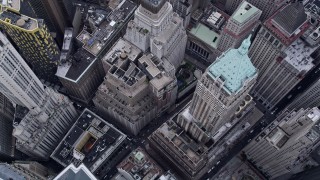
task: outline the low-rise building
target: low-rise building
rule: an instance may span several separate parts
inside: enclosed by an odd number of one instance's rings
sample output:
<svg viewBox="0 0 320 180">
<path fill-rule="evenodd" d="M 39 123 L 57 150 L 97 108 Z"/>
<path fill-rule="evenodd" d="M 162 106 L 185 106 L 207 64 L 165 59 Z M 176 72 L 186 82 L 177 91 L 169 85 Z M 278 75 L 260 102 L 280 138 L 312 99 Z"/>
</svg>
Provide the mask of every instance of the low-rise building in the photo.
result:
<svg viewBox="0 0 320 180">
<path fill-rule="evenodd" d="M 118 164 L 117 168 L 120 174 L 124 176 L 125 179 L 130 180 L 139 180 L 137 179 L 150 180 L 155 179 L 160 176 L 163 172 L 162 168 L 150 157 L 149 156 L 142 148 L 138 147 L 138 148 L 131 152 L 131 154 L 119 164 Z"/>
</svg>

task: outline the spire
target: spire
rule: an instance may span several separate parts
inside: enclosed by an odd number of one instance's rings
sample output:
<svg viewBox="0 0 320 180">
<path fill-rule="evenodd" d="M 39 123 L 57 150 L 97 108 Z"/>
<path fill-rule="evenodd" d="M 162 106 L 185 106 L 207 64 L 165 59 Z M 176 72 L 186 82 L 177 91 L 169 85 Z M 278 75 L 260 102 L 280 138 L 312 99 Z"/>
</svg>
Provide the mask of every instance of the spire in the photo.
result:
<svg viewBox="0 0 320 180">
<path fill-rule="evenodd" d="M 250 48 L 251 43 L 250 38 L 251 40 L 251 33 L 242 43 L 240 47 L 238 49 L 239 53 L 243 55 L 247 54 L 248 52 L 249 46 Z"/>
</svg>

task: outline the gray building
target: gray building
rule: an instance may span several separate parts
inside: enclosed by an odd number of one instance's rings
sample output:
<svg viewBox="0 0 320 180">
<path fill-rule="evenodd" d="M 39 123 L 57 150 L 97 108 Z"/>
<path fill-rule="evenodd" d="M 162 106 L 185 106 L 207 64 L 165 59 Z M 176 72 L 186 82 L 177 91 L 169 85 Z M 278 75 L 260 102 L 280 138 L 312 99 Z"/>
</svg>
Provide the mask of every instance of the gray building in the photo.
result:
<svg viewBox="0 0 320 180">
<path fill-rule="evenodd" d="M 129 20 L 133 17 L 133 13 L 136 8 L 136 5 L 130 1 L 124 0 L 115 5 L 115 9 L 111 10 L 107 8 L 97 8 L 94 6 L 90 6 L 87 8 L 87 12 L 84 12 L 88 18 L 84 20 L 88 25 L 89 27 L 85 27 L 77 36 L 72 29 L 66 29 L 60 60 L 60 64 L 56 74 L 65 88 L 67 89 L 67 93 L 74 99 L 83 103 L 88 104 L 91 100 L 98 87 L 102 82 L 105 74 L 103 70 L 100 58 L 118 39 L 119 37 L 123 35 Z M 77 43 L 80 47 L 72 44 Z M 87 28 L 91 30 L 90 34 Z"/>
<path fill-rule="evenodd" d="M 270 17 L 288 1 L 285 0 L 247 0 L 248 2 L 256 7 L 262 11 L 262 13 L 260 19 L 262 21 L 264 21 Z M 227 0 L 225 5 L 227 13 L 231 14 L 237 9 L 239 5 L 243 0 Z"/>
<path fill-rule="evenodd" d="M 81 165 L 77 167 L 73 164 L 72 163 L 68 166 L 53 179 L 54 180 L 80 180 L 78 179 L 85 180 L 98 180 L 90 171 L 84 164 L 81 164 Z"/>
<path fill-rule="evenodd" d="M 16 108 L 15 114 L 13 135 L 16 139 L 16 148 L 26 154 L 32 157 L 42 159 L 48 159 L 50 154 L 68 128 L 75 119 L 77 113 L 70 100 L 66 97 L 58 93 L 51 88 L 43 85 L 19 54 L 10 43 L 3 34 L 0 34 L 0 40 L 1 44 L 0 51 L 4 58 L 0 60 L 0 92 L 6 96 L 14 105 Z"/>
<path fill-rule="evenodd" d="M 248 37 L 248 36 L 259 24 L 259 18 L 261 14 L 261 10 L 260 10 L 251 4 L 246 1 L 243 1 L 232 15 L 228 20 L 226 24 L 221 33 L 220 41 L 218 43 L 218 48 L 222 53 L 230 48 L 238 48 L 243 40 Z"/>
<path fill-rule="evenodd" d="M 252 92 L 253 95 L 259 100 L 269 109 L 273 109 L 282 98 L 296 85 L 304 78 L 305 74 L 309 72 L 314 67 L 313 60 L 310 56 L 317 48 L 308 46 L 305 42 L 300 39 L 301 35 L 309 28 L 309 24 L 307 20 L 307 15 L 305 14 L 303 5 L 296 1 L 295 3 L 289 4 L 281 9 L 273 16 L 266 21 L 258 33 L 250 49 L 249 55 L 259 71 L 259 76 L 256 84 Z"/>
<path fill-rule="evenodd" d="M 305 160 L 314 148 L 319 144 L 320 136 L 319 122 L 320 116 L 320 110 L 316 107 L 311 109 L 303 109 L 283 112 L 276 120 L 267 127 L 253 140 L 244 148 L 244 151 L 250 161 L 261 171 L 268 177 L 272 179 L 285 174 L 294 174 L 302 171 L 306 165 Z"/>
<path fill-rule="evenodd" d="M 14 108 L 11 102 L 4 95 L 0 93 L 0 143 L 0 158 L 5 159 L 9 159 L 14 157 L 15 153 L 15 141 L 12 135 L 13 127 L 14 112 Z"/>
<path fill-rule="evenodd" d="M 40 164 L 34 161 L 15 161 L 10 164 L 4 163 L 0 163 L 0 178 L 3 179 L 22 180 L 30 179 L 35 180 L 46 180 L 52 178 L 52 177 L 49 173 L 47 168 Z"/>
</svg>

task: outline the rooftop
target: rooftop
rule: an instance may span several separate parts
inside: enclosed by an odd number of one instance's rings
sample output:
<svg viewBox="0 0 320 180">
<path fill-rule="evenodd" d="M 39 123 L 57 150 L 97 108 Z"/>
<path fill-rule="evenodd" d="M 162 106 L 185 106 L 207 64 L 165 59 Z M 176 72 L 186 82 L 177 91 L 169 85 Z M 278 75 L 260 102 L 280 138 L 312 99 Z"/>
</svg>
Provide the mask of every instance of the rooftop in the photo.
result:
<svg viewBox="0 0 320 180">
<path fill-rule="evenodd" d="M 290 4 L 287 6 L 279 10 L 279 11 L 275 17 L 272 19 L 273 23 L 290 36 L 307 21 L 307 15 L 305 12 L 302 2 L 296 2 L 291 4 Z"/>
<path fill-rule="evenodd" d="M 304 74 L 314 67 L 313 60 L 314 60 L 310 55 L 316 50 L 318 46 L 314 47 L 313 48 L 308 46 L 299 38 L 288 47 L 284 50 L 284 51 L 287 56 L 283 59 L 290 64 L 296 69 L 297 73 L 302 73 Z"/>
<path fill-rule="evenodd" d="M 13 12 L 7 11 L 5 11 L 0 14 L 0 20 L 12 25 L 18 27 L 27 31 L 32 31 L 38 28 L 38 22 L 37 20 L 24 15 L 17 14 Z"/>
<path fill-rule="evenodd" d="M 76 53 L 71 56 L 64 61 L 61 61 L 61 62 L 58 67 L 56 74 L 58 77 L 67 79 L 77 82 L 91 65 L 95 62 L 96 58 L 88 52 L 87 51 L 83 51 L 81 48 L 77 50 Z"/>
<path fill-rule="evenodd" d="M 149 55 L 144 55 L 140 58 L 139 59 L 139 64 L 141 64 L 143 68 L 141 69 L 145 69 L 145 73 L 146 73 L 150 81 L 150 84 L 158 90 L 160 90 L 166 87 L 166 86 L 174 81 L 174 79 L 167 74 L 161 64 L 158 58 L 152 54 L 147 54 Z"/>
<path fill-rule="evenodd" d="M 167 1 L 163 0 L 142 0 L 141 2 L 141 6 L 153 13 L 156 14 L 158 13 L 165 3 Z"/>
<path fill-rule="evenodd" d="M 208 27 L 200 23 L 198 23 L 198 25 L 190 30 L 189 32 L 193 35 L 198 38 L 202 41 L 207 44 L 211 47 L 215 49 L 217 48 L 218 43 L 220 39 L 220 35 L 214 31 L 209 29 Z"/>
<path fill-rule="evenodd" d="M 26 180 L 26 177 L 22 175 L 22 174 L 11 167 L 11 165 L 4 163 L 0 163 L 0 179 L 4 179 L 5 180 L 9 179 L 16 180 Z"/>
<path fill-rule="evenodd" d="M 166 172 L 164 172 L 166 173 L 162 175 L 157 179 L 160 180 L 178 180 L 178 179 L 175 175 L 170 172 L 170 170 Z"/>
<path fill-rule="evenodd" d="M 68 166 L 53 179 L 56 180 L 81 180 L 97 180 L 97 179 L 84 164 L 82 164 L 78 167 L 76 167 L 72 164 L 71 164 Z"/>
<path fill-rule="evenodd" d="M 120 59 L 125 58 L 126 58 L 130 60 L 130 61 L 134 61 L 139 57 L 142 52 L 139 48 L 127 41 L 121 38 L 120 38 L 107 53 L 102 59 L 102 61 L 107 63 L 111 65 L 121 65 L 123 61 Z"/>
<path fill-rule="evenodd" d="M 301 7 L 300 3 L 297 4 L 299 5 L 294 4 L 290 4 L 286 6 L 285 6 L 272 16 L 268 19 L 265 21 L 264 25 L 279 38 L 281 42 L 287 46 L 288 46 L 303 34 L 309 27 L 310 26 L 307 20 L 307 17 L 304 11 Z"/>
<path fill-rule="evenodd" d="M 231 94 L 235 93 L 243 87 L 245 81 L 252 78 L 257 75 L 257 71 L 251 62 L 250 58 L 249 58 L 247 53 L 250 45 L 250 36 L 243 41 L 241 46 L 237 49 L 230 49 L 225 52 L 219 57 L 217 59 L 213 64 L 208 67 L 210 75 L 216 78 L 220 78 L 224 82 L 223 86 L 227 93 Z"/>
<path fill-rule="evenodd" d="M 17 12 L 21 11 L 20 10 L 20 5 L 21 1 L 20 3 L 21 0 L 0 0 L 1 4 L 0 5 L 0 12 L 1 12 L 8 8 L 9 9 L 13 10 Z"/>
<path fill-rule="evenodd" d="M 131 152 L 131 154 L 118 165 L 117 168 L 122 170 L 131 175 L 132 178 L 139 180 L 145 180 L 154 179 L 159 176 L 163 173 L 163 171 L 160 167 L 142 148 L 138 147 L 138 148 Z"/>
<path fill-rule="evenodd" d="M 233 14 L 231 17 L 238 22 L 241 23 L 245 22 L 245 21 L 251 17 L 251 16 L 260 11 L 262 11 L 249 3 L 245 1 L 244 0 L 241 4 Z"/>
<path fill-rule="evenodd" d="M 84 44 L 82 47 L 94 56 L 98 56 L 105 47 L 105 45 L 109 43 L 110 37 L 111 39 L 118 28 L 122 28 L 121 24 L 129 19 L 129 18 L 133 13 L 136 8 L 136 3 L 135 5 L 132 1 L 124 0 L 112 11 L 110 8 L 104 8 L 90 7 L 87 14 L 88 16 L 88 21 L 93 24 L 94 24 L 95 28 L 91 34 L 85 30 L 81 30 L 83 31 L 75 38 Z"/>
<path fill-rule="evenodd" d="M 194 141 L 193 139 L 186 134 L 187 133 L 172 121 L 170 120 L 160 126 L 154 133 L 159 134 L 163 137 L 168 141 L 174 145 L 171 146 L 175 148 L 187 158 L 189 162 L 196 165 L 205 161 L 204 158 L 207 156 L 205 156 L 207 149 L 207 147 Z"/>
<path fill-rule="evenodd" d="M 126 139 L 126 135 L 121 132 L 112 125 L 108 123 L 104 120 L 92 112 L 87 109 L 85 109 L 55 150 L 51 155 L 53 159 L 65 167 L 72 163 L 77 167 L 82 163 L 89 168 L 91 172 L 95 172 L 103 162 L 107 161 L 107 160 L 118 146 Z"/>
</svg>

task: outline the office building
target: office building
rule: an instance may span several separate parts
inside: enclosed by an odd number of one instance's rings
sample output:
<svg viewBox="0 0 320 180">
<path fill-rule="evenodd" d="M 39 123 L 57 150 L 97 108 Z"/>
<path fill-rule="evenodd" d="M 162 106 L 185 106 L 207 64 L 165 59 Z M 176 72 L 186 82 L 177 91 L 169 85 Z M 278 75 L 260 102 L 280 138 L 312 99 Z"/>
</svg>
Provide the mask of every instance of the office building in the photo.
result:
<svg viewBox="0 0 320 180">
<path fill-rule="evenodd" d="M 70 29 L 66 29 L 64 37 L 64 42 L 61 53 L 60 62 L 56 75 L 59 79 L 62 84 L 66 89 L 71 98 L 86 104 L 90 102 L 93 97 L 96 90 L 103 80 L 104 72 L 102 66 L 101 61 L 87 51 L 81 48 L 77 49 L 75 53 L 72 52 L 74 51 L 73 44 L 73 30 L 71 27 Z"/>
<path fill-rule="evenodd" d="M 183 20 L 183 24 L 185 28 L 189 25 L 191 17 L 191 12 L 198 8 L 199 2 L 192 0 L 168 0 L 172 6 L 173 7 L 173 11 L 177 13 Z"/>
<path fill-rule="evenodd" d="M 185 30 L 183 26 L 183 21 L 178 14 L 173 12 L 173 9 L 171 4 L 165 0 L 159 0 L 153 1 L 143 0 L 140 5 L 135 12 L 134 20 L 130 21 L 128 25 L 127 31 L 124 38 L 139 48 L 144 52 L 149 51 L 160 59 L 165 59 L 175 66 L 175 70 L 179 67 L 184 57 L 185 48 L 187 40 L 187 36 Z"/>
<path fill-rule="evenodd" d="M 257 71 L 252 64 L 247 54 L 250 43 L 250 37 L 248 37 L 238 49 L 230 49 L 224 53 L 210 66 L 207 69 L 198 82 L 191 104 L 179 114 L 176 122 L 170 121 L 165 123 L 152 134 L 149 138 L 152 147 L 163 157 L 172 164 L 172 168 L 176 169 L 183 178 L 192 179 L 199 179 L 206 171 L 211 162 L 209 162 L 209 154 L 215 141 L 213 138 L 216 134 L 219 134 L 220 128 L 225 124 L 236 118 L 240 110 L 244 106 L 243 101 L 253 86 L 257 75 Z"/>
<path fill-rule="evenodd" d="M 293 102 L 288 105 L 288 109 L 297 109 L 304 108 L 304 109 L 316 107 L 320 107 L 320 79 L 309 86 L 306 90 L 296 97 Z"/>
<path fill-rule="evenodd" d="M 169 170 L 170 171 L 167 171 L 156 180 L 178 180 L 178 177 Z"/>
<path fill-rule="evenodd" d="M 163 174 L 163 170 L 141 147 L 138 147 L 138 148 L 132 151 L 121 163 L 117 165 L 118 172 L 128 180 L 144 179 L 147 180 L 155 179 Z"/>
<path fill-rule="evenodd" d="M 98 180 L 90 171 L 84 164 L 82 164 L 77 167 L 73 164 L 72 163 L 68 166 L 53 179 L 54 180 L 80 180 L 78 179 L 85 180 Z"/>
<path fill-rule="evenodd" d="M 72 24 L 69 17 L 65 10 L 64 3 L 60 2 L 63 0 L 24 0 L 26 1 L 30 4 L 33 11 L 35 15 L 34 17 L 28 14 L 24 14 L 33 18 L 43 19 L 45 24 L 50 32 L 53 36 L 58 44 L 61 46 L 62 44 L 64 29 Z M 75 7 L 70 7 L 73 8 Z"/>
<path fill-rule="evenodd" d="M 303 171 L 305 164 L 305 160 L 318 143 L 320 135 L 319 123 L 320 115 L 320 110 L 316 107 L 311 109 L 303 109 L 283 112 L 276 120 L 267 127 L 253 140 L 243 149 L 248 159 L 252 163 L 269 178 L 273 179 L 285 174 L 293 174 Z"/>
<path fill-rule="evenodd" d="M 173 105 L 175 101 L 177 92 L 177 81 L 175 77 L 175 68 L 168 61 L 160 61 L 157 57 L 152 54 L 148 54 L 141 57 L 142 53 L 140 49 L 124 39 L 120 39 L 102 59 L 104 69 L 107 74 L 104 81 L 100 86 L 93 100 L 100 114 L 107 119 L 112 118 L 113 123 L 116 123 L 129 132 L 136 135 L 143 127 L 156 117 L 159 116 Z"/>
<path fill-rule="evenodd" d="M 0 178 L 3 179 L 22 180 L 29 179 L 42 180 L 46 180 L 51 178 L 51 176 L 49 173 L 47 168 L 40 164 L 34 161 L 15 161 L 10 164 L 4 163 L 0 163 Z"/>
<path fill-rule="evenodd" d="M 247 2 L 248 2 L 262 11 L 262 13 L 260 17 L 260 20 L 263 21 L 269 18 L 270 17 L 279 9 L 284 5 L 285 5 L 287 1 L 285 0 L 247 0 Z M 231 14 L 236 10 L 243 0 L 227 0 L 225 5 L 227 13 Z"/>
<path fill-rule="evenodd" d="M 170 164 L 170 167 L 182 177 L 186 179 L 193 180 L 200 179 L 203 174 L 208 170 L 206 169 L 209 157 L 208 156 L 208 152 L 210 147 L 202 143 L 198 143 L 189 136 L 187 132 L 180 127 L 173 121 L 169 120 L 163 124 L 155 131 L 149 136 L 150 146 L 162 157 Z"/>
<path fill-rule="evenodd" d="M 13 135 L 16 139 L 16 148 L 29 156 L 42 159 L 47 159 L 63 135 L 74 120 L 77 115 L 76 111 L 71 102 L 68 98 L 56 92 L 49 87 L 44 86 L 25 62 L 19 54 L 13 47 L 3 34 L 0 35 L 1 48 L 0 46 L 1 53 L 4 58 L 0 60 L 0 92 L 6 96 L 16 107 L 14 125 Z M 18 108 L 21 106 L 25 108 Z"/>
<path fill-rule="evenodd" d="M 100 179 L 106 175 L 110 169 L 118 163 L 127 153 L 124 149 L 126 145 L 126 138 L 127 136 L 110 124 L 86 108 L 70 129 L 69 131 L 56 147 L 53 153 L 51 154 L 51 158 L 66 168 L 69 164 L 73 164 L 77 167 L 83 163 L 96 177 Z"/>
<path fill-rule="evenodd" d="M 210 2 L 208 6 L 205 10 L 198 9 L 192 12 L 190 24 L 187 30 L 188 35 L 188 39 L 186 49 L 186 60 L 190 56 L 200 62 L 193 64 L 203 63 L 206 69 L 217 57 L 221 55 L 222 52 L 218 49 L 218 44 L 220 40 L 221 36 L 221 30 L 226 20 L 231 17 L 225 13 L 212 5 Z"/>
<path fill-rule="evenodd" d="M 119 37 L 123 35 L 127 24 L 133 15 L 134 10 L 136 9 L 136 5 L 130 1 L 124 0 L 115 4 L 115 8 L 111 12 L 109 8 L 98 7 L 89 6 L 88 10 L 84 12 L 86 18 L 84 21 L 89 23 L 91 34 L 88 28 L 84 28 L 78 35 L 75 34 L 75 30 L 70 28 L 65 31 L 64 43 L 62 49 L 60 59 L 60 63 L 56 74 L 59 78 L 63 86 L 67 89 L 67 93 L 75 100 L 87 104 L 91 101 L 98 87 L 102 82 L 105 75 L 100 58 L 117 41 Z M 79 44 L 80 46 L 73 45 L 75 43 Z"/>
<path fill-rule="evenodd" d="M 14 157 L 15 153 L 15 141 L 12 135 L 13 127 L 14 112 L 14 108 L 11 102 L 4 95 L 0 93 L 0 143 L 0 158 L 4 160 L 5 159 L 9 159 Z"/>
<path fill-rule="evenodd" d="M 41 19 L 36 19 L 24 15 L 19 13 L 20 8 L 20 0 L 14 0 L 12 1 L 7 1 L 6 0 L 7 4 L 3 6 L 0 12 L 0 25 L 4 30 L 10 37 L 17 46 L 28 64 L 37 76 L 41 79 L 54 83 L 56 83 L 58 79 L 55 76 L 56 69 L 56 64 L 59 59 L 59 55 L 60 51 L 52 36 L 46 26 Z"/>
<path fill-rule="evenodd" d="M 243 40 L 259 25 L 259 18 L 261 14 L 261 10 L 258 9 L 251 4 L 245 1 L 243 1 L 239 6 L 237 9 L 228 20 L 225 27 L 223 29 L 221 33 L 220 41 L 218 43 L 218 49 L 222 52 L 223 52 L 230 48 L 238 48 Z"/>
<path fill-rule="evenodd" d="M 244 40 L 241 46 L 237 49 L 230 49 L 225 52 L 210 65 L 202 76 L 198 83 L 190 106 L 180 113 L 178 117 L 177 122 L 184 130 L 190 133 L 194 139 L 198 141 L 207 142 L 213 136 L 218 133 L 222 125 L 230 121 L 235 115 L 236 111 L 255 83 L 258 72 L 254 66 L 253 66 L 247 53 L 250 45 L 250 36 Z"/>
<path fill-rule="evenodd" d="M 274 109 L 278 102 L 299 82 L 304 78 L 305 74 L 311 70 L 314 67 L 313 60 L 310 56 L 316 49 L 316 47 L 310 47 L 299 38 L 309 27 L 309 24 L 307 20 L 307 15 L 305 14 L 303 5 L 299 2 L 295 2 L 287 5 L 281 9 L 273 16 L 266 21 L 255 39 L 250 49 L 249 55 L 251 58 L 253 63 L 259 70 L 259 76 L 256 84 L 252 92 L 255 97 L 259 100 L 269 109 Z"/>
</svg>

